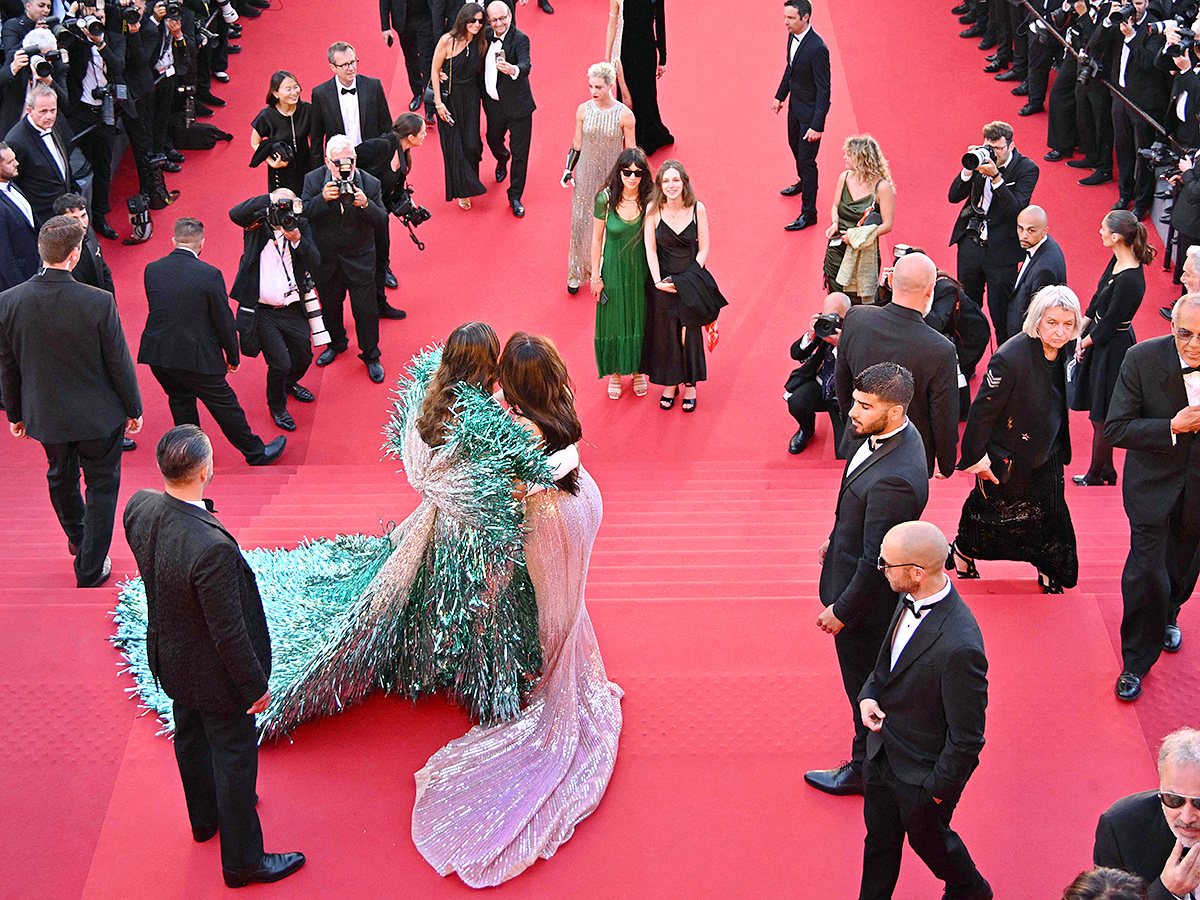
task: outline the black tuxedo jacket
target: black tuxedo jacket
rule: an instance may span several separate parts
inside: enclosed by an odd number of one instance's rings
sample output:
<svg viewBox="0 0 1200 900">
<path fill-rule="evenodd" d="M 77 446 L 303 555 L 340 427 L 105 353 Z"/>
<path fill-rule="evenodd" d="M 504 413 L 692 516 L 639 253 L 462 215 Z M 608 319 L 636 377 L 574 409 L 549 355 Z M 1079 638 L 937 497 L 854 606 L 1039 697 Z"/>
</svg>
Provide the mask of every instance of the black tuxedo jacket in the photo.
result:
<svg viewBox="0 0 1200 900">
<path fill-rule="evenodd" d="M 423 19 L 427 21 L 431 19 L 431 12 L 428 0 L 380 0 L 379 5 L 382 32 L 392 28 L 399 34 L 404 31 L 409 18 Z M 437 31 L 438 37 L 443 32 Z"/>
<path fill-rule="evenodd" d="M 226 374 L 228 365 L 238 365 L 240 358 L 235 324 L 220 270 L 202 261 L 187 249 L 175 249 L 168 255 L 147 265 L 143 276 L 149 311 L 138 354 L 139 363 L 210 375 Z"/>
<path fill-rule="evenodd" d="M 480 89 L 486 112 L 497 105 L 507 118 L 519 118 L 530 115 L 536 108 L 529 83 L 531 65 L 530 42 L 527 35 L 510 25 L 502 40 L 506 61 L 518 67 L 520 72 L 516 79 L 503 73 L 497 72 L 497 92 L 500 100 L 494 102 L 483 86 L 483 65 L 480 70 Z M 489 30 L 489 42 L 494 39 Z"/>
<path fill-rule="evenodd" d="M 874 699 L 885 714 L 881 730 L 868 732 L 866 754 L 871 760 L 884 748 L 889 765 L 900 781 L 924 787 L 931 796 L 941 800 L 957 800 L 975 767 L 984 744 L 985 711 L 987 703 L 987 661 L 981 632 L 971 611 L 952 585 L 949 595 L 928 609 L 892 669 L 891 665 L 892 639 L 905 606 L 897 603 L 874 670 L 859 695 L 859 700 Z"/>
<path fill-rule="evenodd" d="M 40 267 L 40 258 L 37 246 L 37 233 L 21 211 L 5 192 L 0 191 L 0 292 L 22 283 L 38 271 Z"/>
<path fill-rule="evenodd" d="M 13 150 L 19 162 L 19 173 L 15 182 L 32 205 L 37 228 L 53 215 L 53 202 L 62 194 L 75 190 L 76 184 L 70 172 L 70 154 L 71 140 L 69 130 L 65 124 L 65 116 L 60 112 L 52 131 L 52 136 L 68 168 L 68 173 L 65 179 L 46 146 L 41 136 L 33 127 L 27 117 L 23 117 L 9 132 L 5 140 Z"/>
<path fill-rule="evenodd" d="M 856 306 L 848 310 L 839 342 L 836 369 L 836 394 L 844 418 L 851 410 L 854 378 L 865 369 L 879 362 L 892 361 L 910 370 L 914 379 L 914 398 L 908 410 L 909 419 L 921 434 L 928 463 L 928 474 L 933 475 L 935 460 L 942 474 L 949 475 L 954 471 L 958 438 L 959 405 L 957 379 L 957 358 L 953 343 L 926 324 L 919 312 L 891 303 L 882 307 Z M 847 441 L 853 429 L 847 429 L 843 441 Z"/>
<path fill-rule="evenodd" d="M 353 278 L 373 277 L 375 265 L 375 231 L 387 227 L 387 213 L 382 203 L 381 186 L 378 179 L 360 169 L 355 169 L 355 182 L 368 198 L 368 206 L 363 208 L 339 201 L 327 202 L 322 195 L 323 186 L 334 178 L 328 168 L 323 165 L 306 174 L 303 189 L 303 203 L 306 217 L 312 227 L 313 238 L 321 257 L 313 276 L 319 281 L 329 279 L 340 264 L 344 273 Z"/>
<path fill-rule="evenodd" d="M 1 30 L 3 35 L 1 41 L 3 62 L 0 66 L 0 134 L 5 133 L 24 115 L 24 104 L 26 93 L 32 83 L 31 70 L 27 65 L 14 74 L 10 68 L 16 51 L 21 49 L 26 34 L 34 28 L 33 23 L 23 14 L 4 22 Z M 64 117 L 67 106 L 67 62 L 60 60 L 53 63 L 52 83 L 59 95 L 59 111 Z"/>
<path fill-rule="evenodd" d="M 1051 285 L 1067 285 L 1067 277 L 1065 257 L 1060 246 L 1051 235 L 1047 235 L 1045 240 L 1019 272 L 1014 294 L 1009 306 L 1008 319 L 1008 330 L 1010 334 L 1020 333 L 1024 320 L 1025 314 L 1033 297 L 1041 288 Z"/>
<path fill-rule="evenodd" d="M 97 287 L 110 293 L 115 296 L 115 287 L 111 271 L 103 257 L 101 250 L 93 231 L 89 228 L 83 242 L 80 261 L 72 273 L 73 277 L 81 283 Z"/>
<path fill-rule="evenodd" d="M 1160 55 L 1166 40 L 1163 35 L 1150 35 L 1147 26 L 1159 18 L 1149 11 L 1144 20 L 1136 27 L 1134 36 L 1129 45 L 1130 52 L 1126 66 L 1124 87 L 1119 86 L 1120 64 L 1125 38 L 1117 25 L 1098 24 L 1089 41 L 1089 56 L 1104 60 L 1105 77 L 1134 103 L 1157 118 L 1161 118 L 1170 90 L 1165 69 L 1170 61 Z M 1161 59 L 1164 68 L 1159 67 Z"/>
<path fill-rule="evenodd" d="M 254 308 L 260 297 L 260 256 L 273 235 L 273 228 L 265 222 L 271 197 L 265 194 L 247 200 L 231 209 L 229 214 L 232 221 L 243 228 L 244 248 L 237 273 L 229 295 L 247 308 Z M 299 244 L 291 249 L 292 270 L 302 298 L 305 285 L 319 264 L 320 255 L 313 240 L 311 225 L 302 217 L 297 220 L 301 238 Z"/>
<path fill-rule="evenodd" d="M 793 343 L 790 352 L 791 358 L 801 364 L 791 372 L 785 384 L 785 391 L 792 392 L 804 383 L 817 380 L 825 360 L 829 354 L 834 352 L 834 346 L 823 340 L 818 338 L 807 346 L 803 346 L 804 336 Z"/>
<path fill-rule="evenodd" d="M 1197 118 L 1200 113 L 1200 76 L 1194 69 L 1176 74 L 1173 79 L 1170 98 L 1167 109 L 1166 126 L 1178 142 L 1189 148 L 1200 146 L 1200 123 Z M 1184 105 L 1184 116 L 1182 120 L 1178 117 L 1178 99 L 1185 92 L 1187 96 Z"/>
<path fill-rule="evenodd" d="M 804 128 L 810 128 L 818 132 L 823 132 L 830 103 L 830 88 L 831 80 L 829 51 L 822 38 L 811 27 L 790 62 L 786 56 L 792 41 L 790 33 L 785 51 L 785 70 L 775 97 L 781 102 L 790 97 L 788 115 Z"/>
<path fill-rule="evenodd" d="M 0 295 L 0 380 L 9 422 L 24 422 L 27 434 L 43 443 L 62 443 L 107 438 L 128 419 L 142 416 L 142 403 L 134 368 L 113 297 L 105 291 L 76 282 L 69 272 L 48 268 Z"/>
<path fill-rule="evenodd" d="M 1200 236 L 1200 171 L 1194 168 L 1183 173 L 1178 197 L 1172 207 L 1172 215 L 1171 224 L 1178 233 L 1191 237 Z M 1200 90 L 1197 90 L 1197 100 L 1200 101 Z"/>
<path fill-rule="evenodd" d="M 211 513 L 158 491 L 140 490 L 129 500 L 123 518 L 127 539 L 145 584 L 148 614 L 146 641 L 149 668 L 164 691 L 173 699 L 199 711 L 230 715 L 242 713 L 267 691 L 271 665 L 270 636 L 255 576 L 239 550 L 236 540 Z"/>
<path fill-rule="evenodd" d="M 1137 524 L 1160 524 L 1181 495 L 1185 497 L 1184 510 L 1190 524 L 1200 521 L 1200 436 L 1194 433 L 1178 434 L 1172 443 L 1170 419 L 1188 403 L 1178 354 L 1172 334 L 1141 341 L 1126 353 L 1109 407 L 1104 434 L 1110 444 L 1127 449 L 1123 487 L 1124 508 L 1131 522 Z"/>
<path fill-rule="evenodd" d="M 1093 855 L 1094 865 L 1116 868 L 1138 875 L 1148 883 L 1150 900 L 1173 900 L 1173 895 L 1165 888 L 1160 877 L 1164 866 L 1174 848 L 1176 838 L 1167 823 L 1156 791 L 1144 791 L 1121 798 L 1102 814 L 1097 825 Z"/>
<path fill-rule="evenodd" d="M 993 188 L 992 200 L 987 213 L 988 231 L 988 243 L 986 247 L 986 263 L 995 266 L 1017 265 L 1025 255 L 1016 235 L 1016 220 L 1019 213 L 1029 204 L 1040 173 L 1036 163 L 1013 148 L 1008 164 L 1000 171 L 1003 176 L 1001 186 Z M 975 171 L 966 182 L 959 175 L 955 176 L 948 193 L 949 203 L 965 202 L 953 227 L 950 245 L 956 245 L 967 233 L 967 224 L 972 216 L 972 198 L 982 199 L 984 176 Z"/>
<path fill-rule="evenodd" d="M 887 440 L 851 473 L 843 475 L 834 521 L 820 575 L 819 591 L 822 604 L 833 607 L 834 614 L 849 629 L 876 627 L 887 621 L 896 604 L 896 596 L 877 564 L 881 543 L 888 530 L 897 524 L 919 518 L 928 500 L 928 478 L 923 444 L 920 435 L 911 423 L 899 433 Z M 848 457 L 851 462 L 863 439 L 855 438 Z"/>
<path fill-rule="evenodd" d="M 311 101 L 313 108 L 311 141 L 313 166 L 323 166 L 326 139 L 333 135 L 346 133 L 339 103 L 340 84 L 335 77 L 313 88 Z M 380 136 L 390 130 L 392 122 L 385 93 L 380 80 L 358 74 L 355 86 L 358 104 L 361 140 L 366 140 Z"/>
</svg>

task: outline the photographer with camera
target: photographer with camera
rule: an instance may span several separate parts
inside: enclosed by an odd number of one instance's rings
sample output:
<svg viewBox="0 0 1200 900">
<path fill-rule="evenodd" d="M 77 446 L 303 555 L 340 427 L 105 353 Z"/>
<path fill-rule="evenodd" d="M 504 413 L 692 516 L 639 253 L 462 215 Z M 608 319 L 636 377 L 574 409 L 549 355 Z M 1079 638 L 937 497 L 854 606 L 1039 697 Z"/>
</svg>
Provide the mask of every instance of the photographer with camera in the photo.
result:
<svg viewBox="0 0 1200 900">
<path fill-rule="evenodd" d="M 1076 122 L 1083 159 L 1069 161 L 1068 166 L 1081 169 L 1090 168 L 1093 172 L 1077 181 L 1080 185 L 1095 186 L 1113 181 L 1113 150 L 1112 95 L 1108 84 L 1106 64 L 1107 33 L 1100 25 L 1102 18 L 1097 0 L 1076 0 L 1075 8 L 1079 15 L 1067 35 L 1072 47 L 1077 49 L 1075 90 Z"/>
<path fill-rule="evenodd" d="M 1008 338 L 1007 315 L 1022 253 L 1017 237 L 1016 220 L 1019 212 L 1029 204 L 1039 176 L 1039 169 L 1035 162 L 1017 152 L 1013 144 L 1013 129 L 1007 122 L 995 121 L 983 126 L 983 145 L 970 145 L 962 158 L 962 170 L 950 186 L 948 198 L 952 204 L 965 201 L 953 229 L 949 244 L 957 246 L 957 277 L 967 294 L 982 307 L 986 288 L 987 305 L 998 344 Z"/>
<path fill-rule="evenodd" d="M 266 391 L 268 407 L 276 424 L 285 431 L 296 431 L 296 423 L 286 408 L 288 394 L 303 403 L 313 402 L 315 396 L 298 382 L 312 362 L 311 335 L 314 340 L 329 340 L 321 321 L 321 310 L 313 288 L 312 273 L 321 261 L 308 221 L 301 216 L 302 204 L 291 190 L 284 188 L 246 200 L 230 210 L 229 218 L 243 229 L 244 250 L 230 293 L 239 304 L 239 329 L 243 331 L 242 350 L 248 353 L 257 342 L 267 364 Z M 243 319 L 253 317 L 253 334 L 248 342 Z M 314 315 L 307 310 L 315 305 Z"/>
<path fill-rule="evenodd" d="M 39 83 L 55 88 L 59 94 L 61 103 L 66 104 L 66 81 L 67 63 L 58 46 L 56 37 L 49 24 L 56 21 L 50 17 L 51 0 L 27 0 L 23 14 L 3 22 L 1 43 L 3 64 L 0 68 L 0 137 L 6 135 L 20 118 L 24 109 L 27 92 L 32 84 Z"/>
<path fill-rule="evenodd" d="M 804 450 L 814 434 L 816 413 L 822 409 L 828 413 L 833 431 L 833 445 L 837 458 L 843 458 L 840 447 L 845 424 L 836 396 L 835 367 L 837 348 L 844 317 L 851 304 L 849 297 L 840 291 L 825 296 L 821 313 L 813 315 L 810 330 L 792 345 L 790 355 L 799 365 L 787 378 L 784 396 L 790 413 L 798 424 L 798 429 L 789 441 L 788 452 L 794 455 Z"/>
<path fill-rule="evenodd" d="M 375 285 L 376 263 L 376 232 L 387 227 L 387 214 L 383 206 L 379 179 L 357 169 L 355 146 L 346 135 L 334 134 L 325 145 L 326 165 L 309 172 L 305 179 L 302 199 L 305 213 L 311 225 L 321 260 L 314 277 L 332 342 L 317 358 L 317 366 L 328 365 L 349 347 L 343 313 L 345 298 L 349 292 L 360 354 L 372 382 L 382 383 L 385 376 L 378 347 L 379 315 Z"/>
</svg>

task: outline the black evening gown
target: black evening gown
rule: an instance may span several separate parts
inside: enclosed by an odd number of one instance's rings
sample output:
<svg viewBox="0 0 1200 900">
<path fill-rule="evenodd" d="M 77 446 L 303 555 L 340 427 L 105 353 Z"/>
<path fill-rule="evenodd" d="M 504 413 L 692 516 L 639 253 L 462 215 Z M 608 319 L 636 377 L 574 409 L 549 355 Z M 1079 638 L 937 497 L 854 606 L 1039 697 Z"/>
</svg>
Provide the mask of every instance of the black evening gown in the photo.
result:
<svg viewBox="0 0 1200 900">
<path fill-rule="evenodd" d="M 454 121 L 453 126 L 439 118 L 437 122 L 445 169 L 446 201 L 485 194 L 486 190 L 479 177 L 479 168 L 483 153 L 483 143 L 480 130 L 481 98 L 479 77 L 481 57 L 475 43 L 471 42 L 466 48 L 443 64 L 443 71 L 449 75 L 449 81 L 442 84 L 441 90 L 443 101 Z"/>
<path fill-rule="evenodd" d="M 621 60 L 624 76 L 630 95 L 625 101 L 635 115 L 637 145 L 649 156 L 661 148 L 674 143 L 674 139 L 662 121 L 658 106 L 656 70 L 658 65 L 666 65 L 666 49 L 664 0 L 623 0 L 623 29 L 621 43 Z"/>
<path fill-rule="evenodd" d="M 290 189 L 298 196 L 302 195 L 303 184 L 311 154 L 310 147 L 312 108 L 311 103 L 301 100 L 291 116 L 285 116 L 274 106 L 264 107 L 252 122 L 252 128 L 265 141 L 284 141 L 292 145 L 295 157 L 285 166 L 278 169 L 266 165 L 268 176 L 268 193 L 280 188 Z"/>
<path fill-rule="evenodd" d="M 1137 342 L 1131 323 L 1144 297 L 1145 283 L 1143 268 L 1139 266 L 1113 274 L 1115 258 L 1109 262 L 1086 313 L 1092 322 L 1087 333 L 1094 341 L 1075 370 L 1072 409 L 1090 411 L 1089 420 L 1104 423 L 1125 354 Z"/>
<path fill-rule="evenodd" d="M 669 314 L 675 299 L 650 285 L 647 294 L 647 318 L 643 352 L 643 366 L 650 382 L 664 386 L 695 383 L 706 379 L 705 343 L 702 328 L 694 326 L 688 327 L 681 343 L 681 322 Z M 678 234 L 661 217 L 655 229 L 658 261 L 662 278 L 682 272 L 695 260 L 698 252 L 698 229 L 694 206 L 692 221 Z"/>
</svg>

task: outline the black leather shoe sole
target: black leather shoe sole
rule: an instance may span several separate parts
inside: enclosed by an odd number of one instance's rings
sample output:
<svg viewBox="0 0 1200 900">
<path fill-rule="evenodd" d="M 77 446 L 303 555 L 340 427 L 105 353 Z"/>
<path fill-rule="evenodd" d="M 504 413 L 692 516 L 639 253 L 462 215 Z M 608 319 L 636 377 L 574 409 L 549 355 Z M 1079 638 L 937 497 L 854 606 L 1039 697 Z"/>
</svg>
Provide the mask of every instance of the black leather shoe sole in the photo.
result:
<svg viewBox="0 0 1200 900">
<path fill-rule="evenodd" d="M 1163 647 L 1166 652 L 1176 653 L 1180 650 L 1182 642 L 1182 636 L 1181 631 L 1178 625 L 1168 625 L 1166 630 Z"/>
</svg>

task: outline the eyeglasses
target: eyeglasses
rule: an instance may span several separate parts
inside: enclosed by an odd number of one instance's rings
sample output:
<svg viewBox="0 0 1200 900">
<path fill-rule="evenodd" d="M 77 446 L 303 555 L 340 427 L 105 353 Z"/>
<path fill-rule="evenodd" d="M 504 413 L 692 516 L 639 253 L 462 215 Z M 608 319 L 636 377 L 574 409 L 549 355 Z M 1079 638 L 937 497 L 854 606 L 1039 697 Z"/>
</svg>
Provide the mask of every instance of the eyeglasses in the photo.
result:
<svg viewBox="0 0 1200 900">
<path fill-rule="evenodd" d="M 1179 809 L 1183 807 L 1189 801 L 1195 809 L 1200 810 L 1200 797 L 1190 797 L 1183 795 L 1165 792 L 1159 792 L 1157 795 L 1161 803 L 1169 809 Z"/>
<path fill-rule="evenodd" d="M 1173 331 L 1174 336 L 1183 343 L 1188 343 L 1194 339 L 1200 339 L 1200 334 L 1194 333 L 1186 329 L 1176 328 Z"/>
<path fill-rule="evenodd" d="M 357 66 L 358 61 L 357 59 L 353 59 L 340 64 L 331 64 L 334 68 L 343 69 L 349 69 Z"/>
<path fill-rule="evenodd" d="M 912 566 L 924 570 L 926 568 L 917 564 L 908 563 L 904 564 L 887 564 L 881 554 L 877 561 L 877 569 L 881 571 L 896 567 Z"/>
<path fill-rule="evenodd" d="M 643 174 L 641 170 L 635 169 L 622 169 L 621 174 L 626 177 L 642 177 Z"/>
</svg>

